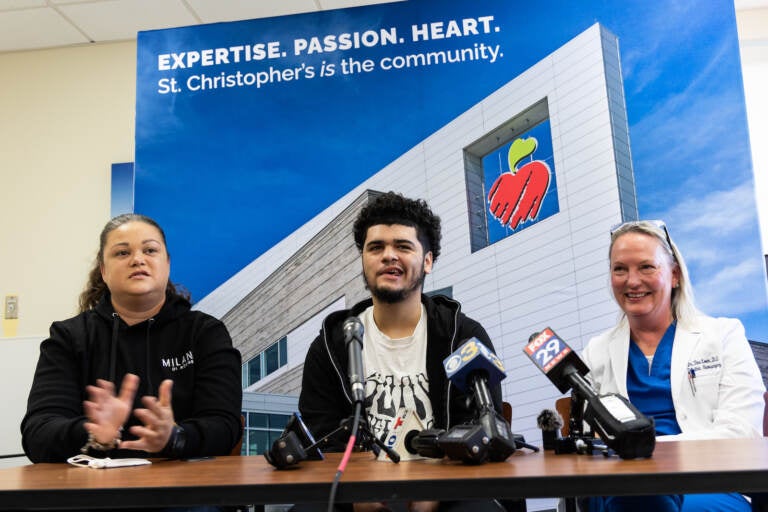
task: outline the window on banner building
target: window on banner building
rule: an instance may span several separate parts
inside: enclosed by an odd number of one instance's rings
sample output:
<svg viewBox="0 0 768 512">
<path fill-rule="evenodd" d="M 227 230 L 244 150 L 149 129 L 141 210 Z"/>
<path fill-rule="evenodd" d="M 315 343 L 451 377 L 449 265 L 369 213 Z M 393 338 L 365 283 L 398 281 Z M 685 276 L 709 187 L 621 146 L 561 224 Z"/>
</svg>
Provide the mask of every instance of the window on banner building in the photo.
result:
<svg viewBox="0 0 768 512">
<path fill-rule="evenodd" d="M 279 369 L 287 364 L 287 339 L 285 336 L 271 345 L 266 349 L 251 358 L 242 365 L 242 384 L 244 389 L 254 384 L 263 378 Z"/>
<path fill-rule="evenodd" d="M 479 140 L 464 149 L 465 175 L 468 193 L 468 204 L 471 250 L 475 252 L 517 233 L 559 212 L 559 206 L 552 139 L 547 99 L 545 98 L 530 107 L 489 132 Z"/>
<path fill-rule="evenodd" d="M 241 455 L 260 455 L 271 448 L 272 444 L 280 437 L 291 415 L 289 414 L 280 414 L 243 411 L 246 420 Z"/>
</svg>

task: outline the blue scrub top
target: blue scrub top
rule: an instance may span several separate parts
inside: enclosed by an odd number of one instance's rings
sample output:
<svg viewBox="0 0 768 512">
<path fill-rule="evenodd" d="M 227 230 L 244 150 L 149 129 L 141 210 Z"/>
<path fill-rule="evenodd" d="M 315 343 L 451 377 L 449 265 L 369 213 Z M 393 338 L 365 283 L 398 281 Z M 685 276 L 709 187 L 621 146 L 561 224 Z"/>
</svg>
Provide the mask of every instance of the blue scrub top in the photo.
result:
<svg viewBox="0 0 768 512">
<path fill-rule="evenodd" d="M 629 354 L 627 377 L 627 388 L 630 402 L 646 415 L 654 418 L 656 435 L 670 435 L 682 433 L 676 419 L 671 392 L 671 366 L 672 348 L 677 324 L 673 322 L 665 333 L 656 350 L 650 368 L 647 358 L 635 342 L 631 340 Z M 727 494 L 700 494 L 686 495 L 683 502 L 682 512 L 746 512 L 751 510 L 750 504 L 737 492 Z M 605 498 L 600 506 L 599 499 L 595 501 L 595 511 L 617 511 L 626 512 L 630 510 L 672 510 L 680 504 L 672 502 L 678 499 L 679 495 L 668 496 L 634 497 L 629 499 L 636 508 L 626 507 L 624 503 L 614 505 L 610 500 L 620 498 Z"/>
<path fill-rule="evenodd" d="M 656 435 L 665 435 L 680 434 L 681 430 L 677 422 L 672 398 L 670 377 L 672 349 L 677 324 L 673 322 L 669 327 L 662 338 L 656 350 L 649 369 L 648 360 L 634 340 L 630 340 L 627 380 L 627 388 L 630 402 L 646 415 L 654 418 Z"/>
</svg>

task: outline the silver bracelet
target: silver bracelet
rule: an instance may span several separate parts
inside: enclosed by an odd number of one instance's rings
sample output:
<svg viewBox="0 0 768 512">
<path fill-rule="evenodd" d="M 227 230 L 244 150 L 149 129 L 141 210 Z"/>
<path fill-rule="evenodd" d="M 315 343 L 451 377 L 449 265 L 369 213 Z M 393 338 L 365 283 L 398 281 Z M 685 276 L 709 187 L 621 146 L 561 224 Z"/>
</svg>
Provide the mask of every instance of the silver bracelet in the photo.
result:
<svg viewBox="0 0 768 512">
<path fill-rule="evenodd" d="M 81 449 L 81 453 L 87 453 L 91 449 L 104 452 L 109 451 L 118 447 L 122 439 L 122 434 L 123 428 L 120 427 L 115 438 L 108 443 L 101 443 L 97 441 L 92 433 L 88 431 L 88 439 L 85 445 Z"/>
</svg>

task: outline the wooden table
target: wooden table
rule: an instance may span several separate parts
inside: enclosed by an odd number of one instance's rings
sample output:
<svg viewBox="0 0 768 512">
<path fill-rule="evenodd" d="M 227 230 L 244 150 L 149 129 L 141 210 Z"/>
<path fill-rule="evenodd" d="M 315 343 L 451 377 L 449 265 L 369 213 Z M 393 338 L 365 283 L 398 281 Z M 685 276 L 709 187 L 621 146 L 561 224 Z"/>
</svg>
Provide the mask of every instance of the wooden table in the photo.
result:
<svg viewBox="0 0 768 512">
<path fill-rule="evenodd" d="M 559 455 L 518 451 L 505 462 L 470 466 L 454 461 L 430 459 L 396 464 L 375 461 L 369 453 L 353 454 L 336 494 L 338 502 L 406 499 L 430 499 L 519 498 L 603 495 L 768 491 L 768 438 L 658 443 L 651 459 L 626 461 L 615 457 L 579 455 Z M 226 505 L 264 503 L 325 502 L 340 458 L 339 454 L 327 454 L 325 461 L 303 461 L 297 469 L 277 471 L 261 457 L 226 457 L 197 461 L 175 461 L 159 460 L 148 466 L 101 470 L 74 467 L 66 464 L 36 464 L 0 470 L 0 509 L 103 508 L 158 506 Z"/>
</svg>

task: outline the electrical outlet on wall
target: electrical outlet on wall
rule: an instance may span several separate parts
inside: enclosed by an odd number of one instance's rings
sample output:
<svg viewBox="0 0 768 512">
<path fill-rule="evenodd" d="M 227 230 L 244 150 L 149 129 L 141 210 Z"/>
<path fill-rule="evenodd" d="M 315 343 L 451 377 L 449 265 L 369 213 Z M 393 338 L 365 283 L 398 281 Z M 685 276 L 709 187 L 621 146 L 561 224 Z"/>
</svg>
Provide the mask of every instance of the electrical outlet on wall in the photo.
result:
<svg viewBox="0 0 768 512">
<path fill-rule="evenodd" d="M 5 299 L 4 318 L 7 320 L 14 319 L 18 319 L 18 295 L 6 295 Z"/>
</svg>

